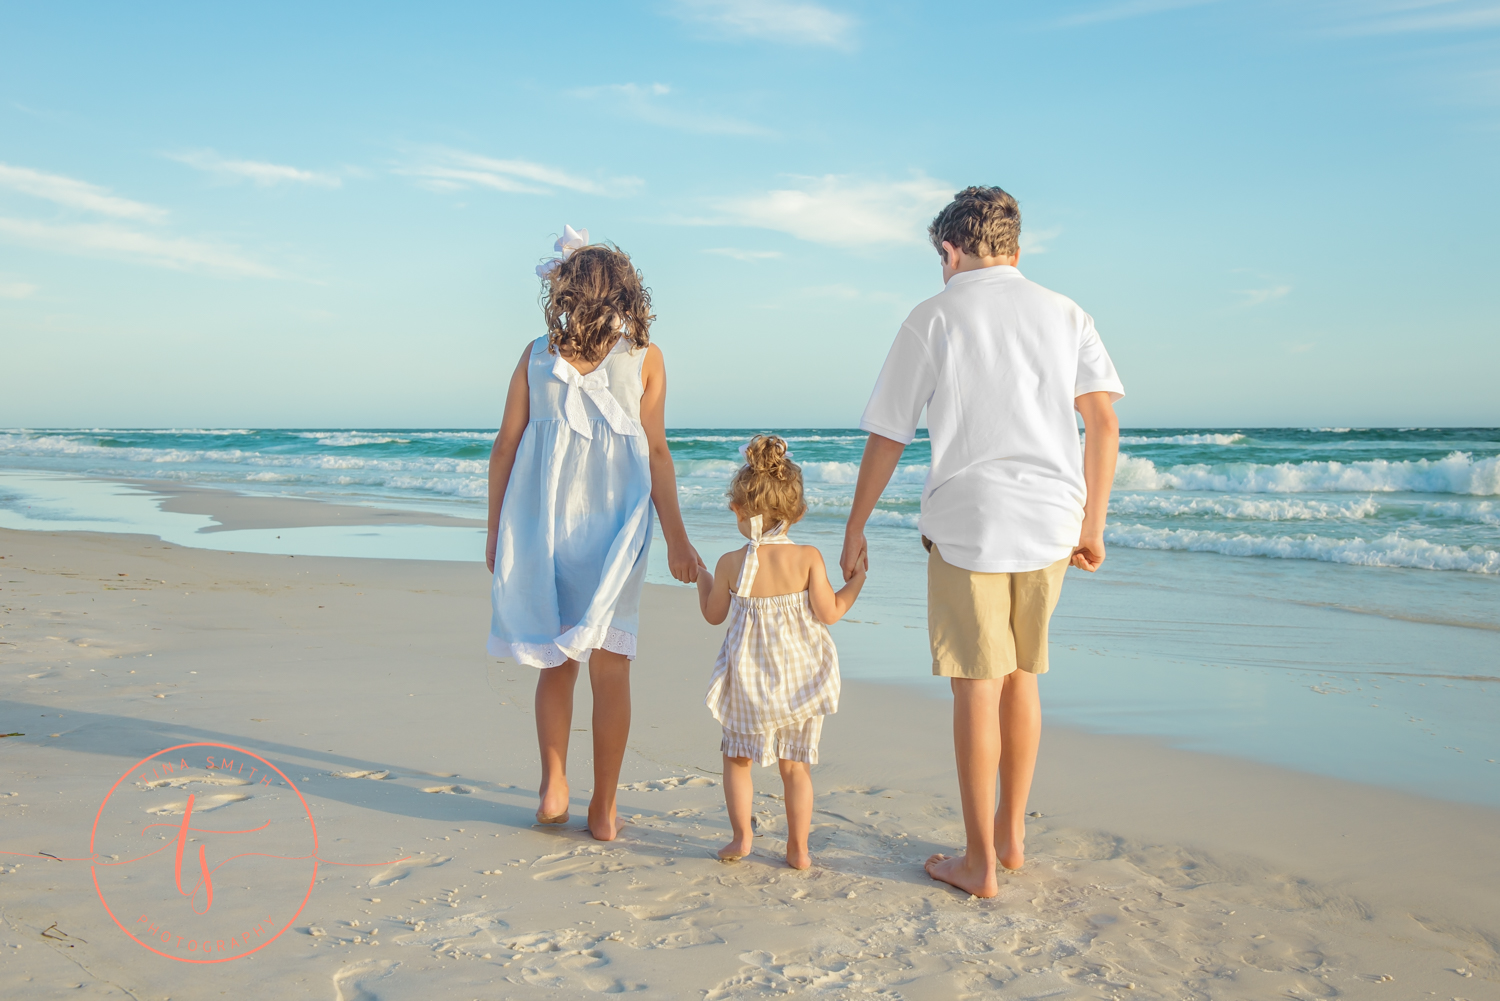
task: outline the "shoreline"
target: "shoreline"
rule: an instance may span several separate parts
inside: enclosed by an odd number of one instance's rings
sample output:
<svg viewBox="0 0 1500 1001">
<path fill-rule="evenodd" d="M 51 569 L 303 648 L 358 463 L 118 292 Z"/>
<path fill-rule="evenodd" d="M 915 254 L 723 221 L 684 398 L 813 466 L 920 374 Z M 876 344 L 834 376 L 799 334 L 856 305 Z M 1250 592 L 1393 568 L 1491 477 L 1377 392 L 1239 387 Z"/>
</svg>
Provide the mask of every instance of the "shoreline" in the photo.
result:
<svg viewBox="0 0 1500 1001">
<path fill-rule="evenodd" d="M 779 787 L 772 770 L 757 770 L 757 810 L 766 841 L 747 862 L 728 867 L 708 857 L 728 835 L 717 781 L 719 732 L 700 700 L 722 632 L 702 624 L 690 591 L 648 585 L 634 686 L 635 718 L 620 795 L 625 837 L 600 845 L 578 828 L 588 782 L 586 731 L 573 743 L 574 821 L 559 831 L 531 827 L 536 769 L 529 710 L 534 672 L 483 655 L 487 575 L 478 564 L 254 555 L 185 548 L 139 536 L 0 531 L 7 699 L 0 724 L 9 763 L 0 851 L 82 857 L 101 794 L 129 762 L 186 738 L 240 742 L 279 762 L 300 784 L 335 862 L 409 858 L 415 863 L 383 869 L 330 868 L 295 925 L 257 959 L 223 964 L 198 977 L 150 955 L 106 923 L 84 865 L 3 856 L 6 904 L 0 984 L 9 998 L 47 997 L 85 961 L 94 985 L 204 998 L 226 989 L 427 999 L 502 983 L 513 998 L 632 989 L 729 997 L 813 987 L 882 988 L 914 999 L 976 992 L 1015 999 L 1064 990 L 1151 997 L 1350 992 L 1390 976 L 1399 989 L 1472 997 L 1500 982 L 1500 865 L 1491 848 L 1499 812 L 1127 738 L 1048 725 L 1031 806 L 1027 867 L 992 901 L 976 902 L 925 878 L 920 860 L 961 840 L 945 700 L 912 697 L 913 686 L 847 679 L 841 712 L 829 718 L 815 781 L 814 869 L 799 875 L 778 865 Z M 89 944 L 68 951 L 40 934 L 52 924 Z M 588 686 L 580 684 L 574 729 L 588 728 Z M 228 802 L 214 818 L 249 817 L 250 804 Z"/>
</svg>

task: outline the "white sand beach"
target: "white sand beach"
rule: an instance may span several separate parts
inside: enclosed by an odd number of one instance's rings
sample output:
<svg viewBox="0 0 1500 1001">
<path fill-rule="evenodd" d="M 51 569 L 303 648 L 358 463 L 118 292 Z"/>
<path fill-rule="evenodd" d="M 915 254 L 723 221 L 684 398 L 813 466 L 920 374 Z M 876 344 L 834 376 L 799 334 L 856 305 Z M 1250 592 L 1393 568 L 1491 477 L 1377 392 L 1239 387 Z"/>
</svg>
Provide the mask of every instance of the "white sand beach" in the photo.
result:
<svg viewBox="0 0 1500 1001">
<path fill-rule="evenodd" d="M 593 842 L 580 821 L 589 786 L 587 685 L 579 685 L 573 753 L 574 821 L 560 828 L 533 827 L 537 770 L 529 709 L 534 672 L 484 655 L 488 578 L 480 564 L 250 555 L 184 548 L 148 536 L 0 532 L 5 786 L 1 789 L 0 990 L 6 998 L 567 998 L 628 991 L 651 997 L 1117 998 L 1500 997 L 1500 858 L 1494 853 L 1495 811 L 1169 748 L 1151 740 L 1049 728 L 1033 798 L 1026 870 L 1005 876 L 999 897 L 980 902 L 926 879 L 921 860 L 961 843 L 945 690 L 914 663 L 912 685 L 847 681 L 841 711 L 827 723 L 808 873 L 787 870 L 778 855 L 783 822 L 773 770 L 760 772 L 757 853 L 731 866 L 710 857 L 728 834 L 718 782 L 718 728 L 700 701 L 721 635 L 700 621 L 692 590 L 652 586 L 645 607 L 621 803 L 629 825 L 616 843 Z M 316 821 L 321 859 L 319 867 L 305 906 L 282 937 L 243 959 L 192 965 L 151 953 L 125 935 L 104 910 L 87 862 L 92 825 L 110 788 L 134 762 L 169 746 L 223 742 L 263 755 L 296 783 Z M 182 793 L 196 791 L 218 822 L 262 822 L 280 807 L 266 787 L 191 768 L 174 784 L 124 782 L 111 801 L 128 816 L 181 815 Z M 244 885 L 224 869 L 214 906 L 225 910 L 277 891 L 272 882 Z M 237 517 L 293 523 L 300 511 L 263 499 Z"/>
</svg>

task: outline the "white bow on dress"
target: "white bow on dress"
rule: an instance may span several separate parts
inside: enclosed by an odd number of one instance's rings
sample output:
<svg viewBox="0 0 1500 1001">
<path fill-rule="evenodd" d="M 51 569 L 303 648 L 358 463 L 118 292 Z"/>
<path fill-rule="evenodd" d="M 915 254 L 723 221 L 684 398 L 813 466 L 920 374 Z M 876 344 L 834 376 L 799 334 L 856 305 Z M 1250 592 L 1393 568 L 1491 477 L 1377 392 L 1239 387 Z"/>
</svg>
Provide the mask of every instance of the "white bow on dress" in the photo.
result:
<svg viewBox="0 0 1500 1001">
<path fill-rule="evenodd" d="M 567 422 L 571 428 L 585 438 L 592 439 L 590 424 L 582 399 L 585 395 L 595 404 L 610 427 L 618 435 L 633 436 L 640 433 L 638 425 L 627 415 L 617 399 L 608 390 L 608 375 L 602 365 L 586 375 L 582 374 L 560 354 L 554 362 L 552 374 L 567 386 L 563 409 Z"/>
</svg>

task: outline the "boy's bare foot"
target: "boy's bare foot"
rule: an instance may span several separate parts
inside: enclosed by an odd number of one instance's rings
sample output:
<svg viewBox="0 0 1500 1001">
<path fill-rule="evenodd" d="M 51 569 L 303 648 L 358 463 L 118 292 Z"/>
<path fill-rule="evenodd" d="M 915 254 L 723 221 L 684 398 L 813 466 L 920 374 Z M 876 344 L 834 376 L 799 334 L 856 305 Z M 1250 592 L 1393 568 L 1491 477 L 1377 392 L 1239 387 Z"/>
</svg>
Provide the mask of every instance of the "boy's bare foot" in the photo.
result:
<svg viewBox="0 0 1500 1001">
<path fill-rule="evenodd" d="M 792 869 L 803 870 L 810 868 L 811 862 L 810 853 L 806 847 L 795 849 L 789 846 L 786 856 L 787 863 Z"/>
<path fill-rule="evenodd" d="M 933 854 L 923 866 L 933 879 L 945 882 L 977 897 L 986 898 L 996 896 L 999 888 L 993 863 L 974 865 L 967 856 L 951 857 L 941 854 Z"/>
<path fill-rule="evenodd" d="M 721 861 L 737 861 L 751 854 L 753 843 L 753 835 L 748 834 L 743 838 L 737 838 L 731 841 L 718 851 L 717 856 Z"/>
<path fill-rule="evenodd" d="M 995 840 L 998 864 L 1007 870 L 1016 871 L 1022 869 L 1025 859 L 1024 847 L 1025 837 L 1024 825 L 1018 830 L 1010 832 L 1003 831 L 997 823 L 995 830 Z"/>
</svg>

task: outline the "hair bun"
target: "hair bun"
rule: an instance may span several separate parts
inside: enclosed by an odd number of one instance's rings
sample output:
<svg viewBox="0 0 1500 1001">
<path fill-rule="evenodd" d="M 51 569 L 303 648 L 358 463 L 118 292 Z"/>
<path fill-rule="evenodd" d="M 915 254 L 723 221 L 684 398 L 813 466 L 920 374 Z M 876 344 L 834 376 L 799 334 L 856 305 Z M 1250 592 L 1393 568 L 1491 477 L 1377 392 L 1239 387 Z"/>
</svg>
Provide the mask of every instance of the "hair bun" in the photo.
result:
<svg viewBox="0 0 1500 1001">
<path fill-rule="evenodd" d="M 787 442 L 776 435 L 755 435 L 747 445 L 744 452 L 746 463 L 753 472 L 781 476 L 785 476 L 785 467 L 789 464 Z"/>
</svg>

